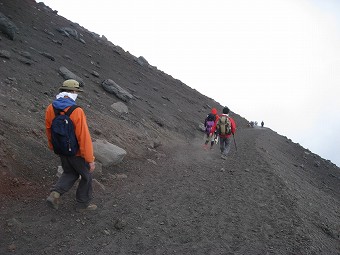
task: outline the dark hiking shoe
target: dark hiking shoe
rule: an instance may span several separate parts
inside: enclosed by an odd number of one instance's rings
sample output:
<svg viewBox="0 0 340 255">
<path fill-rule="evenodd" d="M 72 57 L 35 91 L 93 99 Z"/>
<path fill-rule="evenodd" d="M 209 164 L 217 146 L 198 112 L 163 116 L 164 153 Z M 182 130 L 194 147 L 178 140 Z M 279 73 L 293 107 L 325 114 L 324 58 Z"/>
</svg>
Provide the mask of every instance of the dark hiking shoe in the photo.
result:
<svg viewBox="0 0 340 255">
<path fill-rule="evenodd" d="M 89 204 L 88 206 L 83 208 L 82 207 L 78 207 L 77 206 L 76 211 L 80 212 L 95 211 L 97 209 L 97 205 L 93 204 Z"/>
<path fill-rule="evenodd" d="M 46 201 L 49 206 L 55 209 L 58 209 L 59 208 L 60 200 L 60 193 L 56 192 L 57 191 L 52 191 L 48 197 L 47 197 Z"/>
</svg>

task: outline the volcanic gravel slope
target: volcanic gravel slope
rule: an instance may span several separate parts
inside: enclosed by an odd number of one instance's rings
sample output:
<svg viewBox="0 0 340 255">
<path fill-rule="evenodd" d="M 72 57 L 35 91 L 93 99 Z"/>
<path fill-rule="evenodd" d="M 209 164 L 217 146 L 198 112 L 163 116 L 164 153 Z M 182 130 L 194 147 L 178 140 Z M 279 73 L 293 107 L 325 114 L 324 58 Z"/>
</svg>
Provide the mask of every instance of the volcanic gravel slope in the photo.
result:
<svg viewBox="0 0 340 255">
<path fill-rule="evenodd" d="M 223 106 L 162 71 L 141 57 L 137 57 L 102 37 L 58 15 L 56 11 L 30 0 L 0 0 L 0 10 L 18 29 L 12 41 L 4 32 L 0 36 L 0 254 L 212 254 L 339 254 L 340 172 L 335 165 L 266 127 L 247 128 L 248 121 L 235 113 L 231 113 L 238 127 L 229 157 L 225 160 L 220 158 L 218 144 L 211 150 L 203 150 L 203 134 L 199 126 L 213 106 L 220 112 Z M 99 210 L 89 213 L 77 213 L 74 209 L 75 187 L 63 196 L 61 207 L 57 212 L 47 207 L 45 201 L 51 187 L 56 180 L 56 172 L 59 161 L 58 157 L 48 150 L 44 127 L 44 112 L 47 105 L 51 102 L 63 80 L 59 67 L 65 67 L 84 80 L 84 93 L 76 100 L 86 113 L 92 138 L 110 142 L 126 150 L 128 154 L 118 166 L 103 167 L 102 173 L 95 173 L 94 200 Z M 105 91 L 101 85 L 104 79 L 111 79 L 134 96 L 129 102 L 123 102 L 128 108 L 128 113 L 119 113 L 110 106 L 122 100 Z M 60 31 L 63 27 L 77 31 L 77 37 L 63 35 Z"/>
</svg>

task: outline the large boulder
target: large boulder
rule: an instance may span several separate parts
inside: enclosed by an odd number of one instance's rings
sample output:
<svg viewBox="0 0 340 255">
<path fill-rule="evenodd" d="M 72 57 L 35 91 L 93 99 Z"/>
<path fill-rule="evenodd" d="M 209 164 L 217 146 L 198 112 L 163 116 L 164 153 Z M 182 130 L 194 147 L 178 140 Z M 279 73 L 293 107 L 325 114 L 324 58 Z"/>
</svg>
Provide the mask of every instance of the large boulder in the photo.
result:
<svg viewBox="0 0 340 255">
<path fill-rule="evenodd" d="M 72 79 L 73 79 L 79 82 L 80 87 L 83 87 L 84 85 L 84 81 L 78 76 L 66 68 L 66 67 L 63 66 L 59 68 L 59 72 L 65 80 Z"/>
<path fill-rule="evenodd" d="M 15 24 L 4 15 L 4 14 L 0 12 L 0 31 L 4 34 L 8 36 L 11 40 L 14 40 L 14 37 L 18 30 L 18 29 Z"/>
<path fill-rule="evenodd" d="M 105 79 L 101 84 L 105 91 L 106 91 L 117 96 L 120 99 L 125 102 L 129 102 L 133 97 L 131 94 L 121 87 L 111 79 Z"/>
<path fill-rule="evenodd" d="M 104 166 L 102 167 L 107 167 L 112 165 L 116 165 L 120 163 L 123 159 L 127 153 L 125 150 L 115 145 L 110 143 L 105 140 L 101 140 L 97 139 L 97 140 L 93 142 L 94 152 L 96 160 L 97 160 Z"/>
</svg>

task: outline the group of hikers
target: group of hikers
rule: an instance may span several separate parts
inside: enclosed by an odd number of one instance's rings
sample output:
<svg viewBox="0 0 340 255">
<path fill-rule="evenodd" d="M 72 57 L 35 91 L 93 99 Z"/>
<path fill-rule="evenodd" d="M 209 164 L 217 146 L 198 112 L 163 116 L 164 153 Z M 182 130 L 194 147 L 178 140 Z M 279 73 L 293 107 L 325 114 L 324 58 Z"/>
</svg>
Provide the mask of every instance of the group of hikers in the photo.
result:
<svg viewBox="0 0 340 255">
<path fill-rule="evenodd" d="M 204 121 L 205 133 L 204 138 L 205 142 L 204 145 L 204 149 L 213 148 L 214 144 L 219 142 L 220 146 L 221 158 L 225 160 L 230 150 L 232 141 L 232 137 L 236 131 L 236 124 L 233 118 L 229 116 L 230 109 L 228 107 L 224 107 L 221 115 L 218 115 L 216 108 L 212 108 L 210 113 L 206 117 Z"/>
<path fill-rule="evenodd" d="M 63 172 L 57 182 L 51 189 L 50 195 L 46 199 L 47 204 L 54 209 L 58 209 L 61 202 L 61 196 L 70 190 L 81 176 L 76 192 L 76 211 L 92 211 L 97 209 L 97 206 L 91 202 L 92 198 L 92 174 L 95 169 L 95 160 L 92 141 L 85 114 L 82 108 L 75 103 L 79 92 L 83 92 L 78 82 L 72 78 L 63 82 L 55 99 L 47 108 L 45 114 L 45 124 L 48 143 L 49 148 L 59 155 L 61 162 Z M 236 128 L 235 122 L 229 115 L 229 107 L 224 107 L 221 115 L 217 115 L 217 111 L 214 107 L 205 120 L 205 148 L 208 148 L 210 141 L 210 148 L 219 141 L 220 144 L 221 158 L 226 159 L 231 147 L 231 136 L 235 134 Z"/>
<path fill-rule="evenodd" d="M 253 128 L 254 127 L 258 125 L 258 122 L 256 121 L 250 121 L 248 124 L 248 126 Z M 263 129 L 264 125 L 264 121 L 261 121 L 261 126 Z"/>
</svg>

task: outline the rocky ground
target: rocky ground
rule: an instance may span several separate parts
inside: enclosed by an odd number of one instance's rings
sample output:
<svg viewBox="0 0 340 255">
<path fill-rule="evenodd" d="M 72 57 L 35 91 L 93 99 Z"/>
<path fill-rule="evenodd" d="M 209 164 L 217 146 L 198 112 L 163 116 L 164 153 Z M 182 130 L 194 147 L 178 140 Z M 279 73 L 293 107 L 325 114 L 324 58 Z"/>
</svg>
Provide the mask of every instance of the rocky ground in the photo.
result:
<svg viewBox="0 0 340 255">
<path fill-rule="evenodd" d="M 196 139 L 170 147 L 165 147 L 160 151 L 150 153 L 147 160 L 125 161 L 114 170 L 114 177 L 104 174 L 100 181 L 105 185 L 105 191 L 96 186 L 94 200 L 99 206 L 97 211 L 84 214 L 75 212 L 74 203 L 75 189 L 65 195 L 60 211 L 56 211 L 46 207 L 44 188 L 28 197 L 24 195 L 8 201 L 1 207 L 1 253 L 32 254 L 282 254 L 339 254 L 339 190 L 338 186 L 339 170 L 322 166 L 313 166 L 315 158 L 301 147 L 278 135 L 268 128 L 240 129 L 236 137 L 237 151 L 234 146 L 228 160 L 221 160 L 217 147 L 207 151 L 202 148 L 202 139 Z"/>
<path fill-rule="evenodd" d="M 217 146 L 212 150 L 204 150 L 200 125 L 212 106 L 220 110 L 222 106 L 148 63 L 143 57 L 136 57 L 98 35 L 57 15 L 56 11 L 30 0 L 0 0 L 0 23 L 5 19 L 16 25 L 15 32 L 3 32 L 0 36 L 0 214 L 0 254 L 328 254 L 339 254 L 340 172 L 335 165 L 268 128 L 249 128 L 245 119 L 233 112 L 238 128 L 235 138 L 237 149 L 234 145 L 227 160 L 221 160 Z M 48 150 L 44 130 L 44 110 L 51 101 L 66 75 L 64 68 L 81 79 L 85 91 L 77 101 L 86 113 L 93 140 L 101 139 L 123 148 L 128 153 L 118 165 L 103 167 L 102 173 L 97 173 L 93 201 L 99 206 L 97 211 L 85 214 L 74 211 L 75 188 L 65 194 L 60 210 L 56 211 L 47 207 L 45 201 L 51 186 L 56 180 L 58 157 Z M 112 94 L 101 84 L 110 78 L 124 90 L 122 94 Z"/>
</svg>

